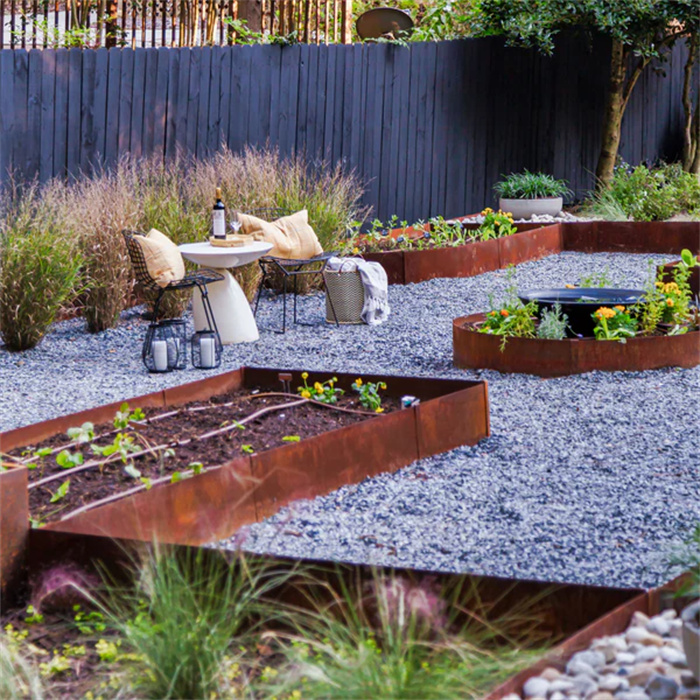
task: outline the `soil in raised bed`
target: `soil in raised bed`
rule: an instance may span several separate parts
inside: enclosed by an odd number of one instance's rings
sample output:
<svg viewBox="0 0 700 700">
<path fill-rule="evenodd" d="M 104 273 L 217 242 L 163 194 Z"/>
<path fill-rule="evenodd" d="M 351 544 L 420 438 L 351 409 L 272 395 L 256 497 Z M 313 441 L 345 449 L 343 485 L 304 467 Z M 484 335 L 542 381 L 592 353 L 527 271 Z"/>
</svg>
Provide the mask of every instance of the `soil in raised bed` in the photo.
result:
<svg viewBox="0 0 700 700">
<path fill-rule="evenodd" d="M 264 388 L 231 392 L 171 409 L 152 409 L 143 420 L 133 423 L 124 431 L 141 450 L 151 449 L 147 454 L 110 462 L 99 468 L 95 467 L 70 474 L 68 469 L 57 464 L 56 453 L 40 458 L 31 457 L 38 449 L 68 446 L 71 440 L 63 433 L 38 444 L 11 451 L 10 456 L 36 463 L 36 467 L 29 470 L 29 509 L 35 525 L 60 519 L 76 509 L 93 502 L 142 485 L 142 479 L 156 480 L 192 470 L 193 463 L 200 463 L 202 471 L 217 467 L 239 456 L 290 445 L 317 435 L 375 417 L 373 413 L 364 409 L 355 395 L 341 396 L 336 404 L 338 408 L 309 403 L 283 408 L 284 404 L 300 401 L 301 396 L 269 395 Z M 117 433 L 111 423 L 96 425 L 94 443 L 103 447 L 112 443 Z M 88 444 L 67 447 L 71 453 L 82 452 L 85 462 L 106 459 L 94 454 Z M 259 410 L 280 407 L 255 419 L 241 428 L 235 425 Z M 400 408 L 400 400 L 384 396 L 382 406 L 387 413 Z M 66 479 L 71 479 L 67 491 L 58 501 L 55 494 Z M 61 476 L 46 484 L 32 488 L 31 484 L 51 475 Z M 231 426 L 226 432 L 201 439 L 204 434 Z M 127 464 L 138 470 L 138 474 L 126 472 Z"/>
</svg>

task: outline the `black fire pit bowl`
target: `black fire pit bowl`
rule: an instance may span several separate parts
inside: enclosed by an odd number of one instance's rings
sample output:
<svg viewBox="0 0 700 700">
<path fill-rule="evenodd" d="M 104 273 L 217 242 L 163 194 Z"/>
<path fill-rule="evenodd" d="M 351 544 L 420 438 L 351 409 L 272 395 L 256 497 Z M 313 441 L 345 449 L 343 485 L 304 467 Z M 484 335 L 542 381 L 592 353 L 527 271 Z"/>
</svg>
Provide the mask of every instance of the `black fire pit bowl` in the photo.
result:
<svg viewBox="0 0 700 700">
<path fill-rule="evenodd" d="M 644 294 L 643 290 L 614 288 L 565 288 L 563 289 L 540 289 L 523 291 L 519 296 L 523 303 L 536 302 L 538 306 L 538 318 L 543 309 L 552 309 L 556 303 L 560 304 L 563 313 L 567 315 L 569 324 L 568 334 L 572 337 L 580 336 L 587 337 L 592 337 L 595 324 L 592 315 L 598 308 L 603 307 L 623 306 L 628 307 L 637 303 L 642 299 Z"/>
</svg>

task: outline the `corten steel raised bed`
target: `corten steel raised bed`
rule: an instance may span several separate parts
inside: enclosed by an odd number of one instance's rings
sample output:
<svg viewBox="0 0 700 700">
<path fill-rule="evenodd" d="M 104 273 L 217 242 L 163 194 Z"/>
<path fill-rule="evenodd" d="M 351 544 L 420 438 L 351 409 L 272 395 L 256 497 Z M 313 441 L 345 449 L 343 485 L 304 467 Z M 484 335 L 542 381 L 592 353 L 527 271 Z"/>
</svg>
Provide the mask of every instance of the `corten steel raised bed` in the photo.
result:
<svg viewBox="0 0 700 700">
<path fill-rule="evenodd" d="M 478 332 L 468 326 L 485 320 L 484 313 L 457 318 L 453 322 L 453 361 L 456 367 L 468 369 L 492 369 L 507 373 L 525 373 L 545 377 L 554 377 L 593 371 L 637 371 L 673 366 L 689 368 L 700 364 L 700 331 L 692 331 L 683 335 L 630 338 L 624 343 L 591 339 L 572 339 L 554 340 L 523 338 L 509 338 L 501 351 L 502 337 Z"/>
<path fill-rule="evenodd" d="M 278 572 L 301 568 L 307 580 L 327 583 L 327 591 L 340 591 L 343 584 L 355 583 L 361 588 L 375 576 L 377 571 L 399 575 L 415 583 L 425 582 L 443 588 L 461 587 L 464 603 L 476 593 L 480 600 L 488 607 L 494 619 L 527 604 L 526 624 L 535 626 L 537 631 L 552 641 L 567 639 L 600 617 L 623 605 L 630 605 L 633 610 L 644 610 L 643 589 L 605 587 L 438 572 L 423 571 L 409 568 L 373 567 L 368 565 L 271 556 L 264 556 Z M 29 577 L 34 580 L 40 572 L 53 566 L 71 563 L 90 571 L 105 569 L 117 576 L 130 567 L 130 557 L 144 547 L 144 542 L 41 529 L 30 531 L 29 558 Z M 281 600 L 290 600 L 301 605 L 305 601 L 287 588 L 281 588 L 275 595 Z M 233 552 L 208 549 L 209 556 L 223 555 L 234 562 L 237 555 Z M 185 552 L 189 547 L 176 545 L 175 550 Z M 322 594 L 319 586 L 316 594 Z"/>
<path fill-rule="evenodd" d="M 403 284 L 416 283 L 439 277 L 470 277 L 561 252 L 562 248 L 561 228 L 559 224 L 550 225 L 530 224 L 518 226 L 519 232 L 510 236 L 453 247 L 430 248 L 423 250 L 396 250 L 363 254 L 366 260 L 378 262 L 385 268 L 390 284 Z M 469 224 L 463 227 L 472 230 L 478 229 L 478 225 Z"/>
<path fill-rule="evenodd" d="M 588 648 L 594 639 L 619 634 L 626 630 L 635 612 L 641 612 L 649 616 L 656 615 L 668 608 L 674 608 L 679 612 L 683 603 L 673 595 L 679 588 L 686 577 L 681 576 L 660 587 L 649 590 L 623 603 L 608 613 L 603 615 L 562 642 L 536 662 L 493 689 L 483 700 L 498 700 L 512 693 L 522 695 L 523 684 L 530 678 L 539 675 L 547 666 L 563 671 L 569 659 L 577 652 Z"/>
<path fill-rule="evenodd" d="M 14 468 L 0 472 L 0 592 L 15 590 L 22 575 L 28 535 L 29 514 L 28 503 L 28 476 L 26 468 Z"/>
<path fill-rule="evenodd" d="M 182 544 L 198 544 L 228 537 L 242 526 L 267 517 L 292 500 L 315 497 L 381 472 L 394 471 L 418 459 L 479 441 L 490 433 L 486 382 L 362 375 L 366 382 L 387 379 L 387 396 L 411 395 L 421 397 L 422 403 L 258 454 L 237 456 L 228 463 L 177 483 L 158 486 L 48 525 L 48 530 Z M 132 407 L 167 407 L 203 399 L 240 388 L 279 385 L 279 370 L 246 368 L 126 401 Z M 1 434 L 4 451 L 35 443 L 86 421 L 97 423 L 111 420 L 120 402 Z M 357 374 L 338 374 L 338 386 L 348 391 Z M 327 380 L 328 373 L 309 375 L 310 382 Z M 292 387 L 301 384 L 300 372 L 291 372 Z"/>
</svg>

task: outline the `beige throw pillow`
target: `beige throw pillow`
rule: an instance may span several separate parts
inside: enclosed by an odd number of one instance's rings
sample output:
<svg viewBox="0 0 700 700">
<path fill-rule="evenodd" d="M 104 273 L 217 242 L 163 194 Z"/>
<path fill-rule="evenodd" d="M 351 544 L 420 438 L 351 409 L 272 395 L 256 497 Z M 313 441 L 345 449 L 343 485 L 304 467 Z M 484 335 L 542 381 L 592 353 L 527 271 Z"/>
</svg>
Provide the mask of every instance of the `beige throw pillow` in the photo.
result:
<svg viewBox="0 0 700 700">
<path fill-rule="evenodd" d="M 155 229 L 151 229 L 146 236 L 134 236 L 135 239 L 141 247 L 149 274 L 160 287 L 167 287 L 170 282 L 182 280 L 185 275 L 185 265 L 181 254 L 177 246 L 166 235 Z"/>
<path fill-rule="evenodd" d="M 273 248 L 267 255 L 287 259 L 309 259 L 324 252 L 313 229 L 308 222 L 308 210 L 302 210 L 291 215 L 280 218 L 273 222 L 267 222 L 254 216 L 238 213 L 238 218 L 241 224 L 241 233 L 251 236 L 255 240 L 262 240 L 272 244 Z"/>
</svg>

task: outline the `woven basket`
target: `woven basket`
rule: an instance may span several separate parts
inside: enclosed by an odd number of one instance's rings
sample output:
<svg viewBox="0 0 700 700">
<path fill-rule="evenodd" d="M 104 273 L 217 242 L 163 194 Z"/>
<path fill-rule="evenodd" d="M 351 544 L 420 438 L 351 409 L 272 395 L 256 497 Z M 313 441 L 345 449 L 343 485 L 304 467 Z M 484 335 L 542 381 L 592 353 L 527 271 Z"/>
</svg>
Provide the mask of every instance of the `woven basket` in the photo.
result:
<svg viewBox="0 0 700 700">
<path fill-rule="evenodd" d="M 326 321 L 330 323 L 353 324 L 363 324 L 361 314 L 364 304 L 365 295 L 360 273 L 356 270 L 331 270 L 325 269 L 323 273 L 326 289 Z"/>
</svg>

